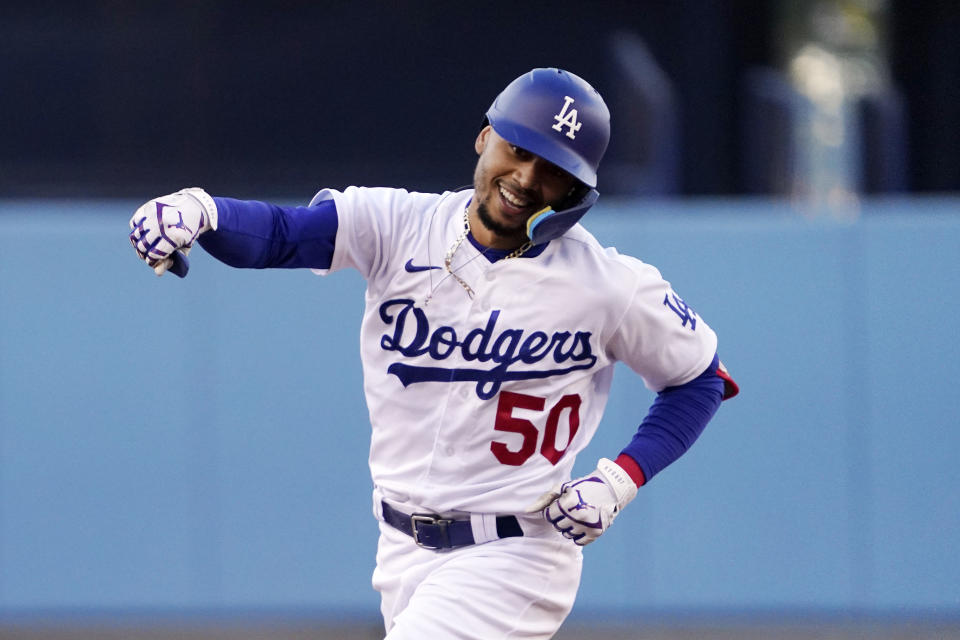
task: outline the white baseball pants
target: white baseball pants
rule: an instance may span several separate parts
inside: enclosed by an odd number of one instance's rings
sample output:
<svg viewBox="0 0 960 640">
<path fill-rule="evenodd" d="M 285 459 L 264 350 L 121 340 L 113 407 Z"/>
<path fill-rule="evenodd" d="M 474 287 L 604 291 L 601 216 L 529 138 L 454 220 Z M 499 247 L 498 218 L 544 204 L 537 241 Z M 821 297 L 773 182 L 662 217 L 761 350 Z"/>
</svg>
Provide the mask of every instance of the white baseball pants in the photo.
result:
<svg viewBox="0 0 960 640">
<path fill-rule="evenodd" d="M 448 551 L 438 552 L 418 547 L 411 537 L 381 522 L 376 566 L 372 582 L 381 595 L 381 608 L 388 640 L 423 640 L 427 638 L 466 640 L 495 640 L 504 638 L 549 639 L 555 634 L 572 608 L 579 585 L 582 565 L 581 549 L 560 535 L 544 522 L 533 523 L 524 517 L 521 522 L 525 535 L 529 528 L 534 535 L 501 539 Z"/>
</svg>

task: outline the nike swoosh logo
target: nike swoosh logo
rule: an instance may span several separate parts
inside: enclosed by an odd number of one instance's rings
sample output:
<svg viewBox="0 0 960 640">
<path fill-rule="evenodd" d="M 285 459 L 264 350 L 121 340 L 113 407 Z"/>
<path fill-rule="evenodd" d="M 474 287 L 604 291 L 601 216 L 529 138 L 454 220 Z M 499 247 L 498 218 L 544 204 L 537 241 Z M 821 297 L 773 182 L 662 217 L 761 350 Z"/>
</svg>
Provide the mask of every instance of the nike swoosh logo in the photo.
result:
<svg viewBox="0 0 960 640">
<path fill-rule="evenodd" d="M 440 266 L 420 266 L 412 264 L 412 258 L 405 263 L 404 267 L 406 271 L 411 273 L 425 271 L 435 269 L 440 269 Z"/>
</svg>

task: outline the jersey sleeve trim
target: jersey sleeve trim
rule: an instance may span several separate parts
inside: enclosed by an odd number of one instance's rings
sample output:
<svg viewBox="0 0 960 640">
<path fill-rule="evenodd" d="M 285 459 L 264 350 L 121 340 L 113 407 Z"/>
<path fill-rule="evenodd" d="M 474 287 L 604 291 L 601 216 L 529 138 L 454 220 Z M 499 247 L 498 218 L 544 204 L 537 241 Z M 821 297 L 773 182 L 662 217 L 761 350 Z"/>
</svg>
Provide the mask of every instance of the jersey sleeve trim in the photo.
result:
<svg viewBox="0 0 960 640">
<path fill-rule="evenodd" d="M 722 361 L 718 361 L 718 365 L 715 373 L 724 381 L 724 391 L 722 400 L 727 400 L 736 396 L 740 391 L 739 386 L 732 378 L 723 364 Z"/>
</svg>

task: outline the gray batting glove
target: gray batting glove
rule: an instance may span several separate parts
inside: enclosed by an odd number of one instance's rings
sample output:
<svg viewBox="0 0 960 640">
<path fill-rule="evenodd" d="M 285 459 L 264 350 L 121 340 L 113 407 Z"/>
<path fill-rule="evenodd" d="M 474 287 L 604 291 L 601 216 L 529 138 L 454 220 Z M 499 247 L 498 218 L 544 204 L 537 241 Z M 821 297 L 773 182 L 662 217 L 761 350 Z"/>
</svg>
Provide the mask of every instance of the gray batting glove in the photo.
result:
<svg viewBox="0 0 960 640">
<path fill-rule="evenodd" d="M 188 254 L 198 236 L 205 231 L 217 229 L 217 209 L 213 198 L 202 189 L 193 187 L 184 189 L 172 194 L 150 200 L 136 210 L 130 221 L 130 240 L 139 256 L 160 276 L 173 266 L 176 259 L 183 260 L 173 253 L 179 251 L 184 257 Z"/>
<path fill-rule="evenodd" d="M 526 510 L 530 513 L 542 511 L 544 516 L 560 533 L 582 547 L 594 541 L 611 525 L 618 514 L 637 495 L 637 487 L 626 471 L 609 459 L 601 458 L 596 469 L 591 474 L 563 483 L 553 490 L 545 493 Z"/>
</svg>

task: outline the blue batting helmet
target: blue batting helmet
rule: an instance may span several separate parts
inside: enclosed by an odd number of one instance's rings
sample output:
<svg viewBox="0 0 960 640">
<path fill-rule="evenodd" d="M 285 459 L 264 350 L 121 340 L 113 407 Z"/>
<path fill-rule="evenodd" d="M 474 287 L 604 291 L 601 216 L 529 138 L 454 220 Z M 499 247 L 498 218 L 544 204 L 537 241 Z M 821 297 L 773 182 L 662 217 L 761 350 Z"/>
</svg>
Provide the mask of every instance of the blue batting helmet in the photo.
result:
<svg viewBox="0 0 960 640">
<path fill-rule="evenodd" d="M 597 169 L 608 145 L 610 134 L 610 117 L 608 108 L 597 91 L 581 78 L 570 72 L 554 68 L 537 68 L 515 79 L 496 98 L 486 114 L 488 121 L 500 137 L 541 157 L 563 169 L 589 187 L 595 187 L 597 183 Z"/>
<path fill-rule="evenodd" d="M 575 224 L 597 200 L 597 169 L 608 145 L 610 134 L 610 116 L 608 108 L 599 93 L 584 80 L 570 72 L 554 68 L 537 68 L 515 79 L 496 98 L 486 114 L 487 121 L 501 138 L 539 156 L 571 174 L 585 186 L 558 211 L 547 208 L 530 217 L 527 223 L 527 235 L 534 244 L 540 244 L 561 236 Z"/>
</svg>

